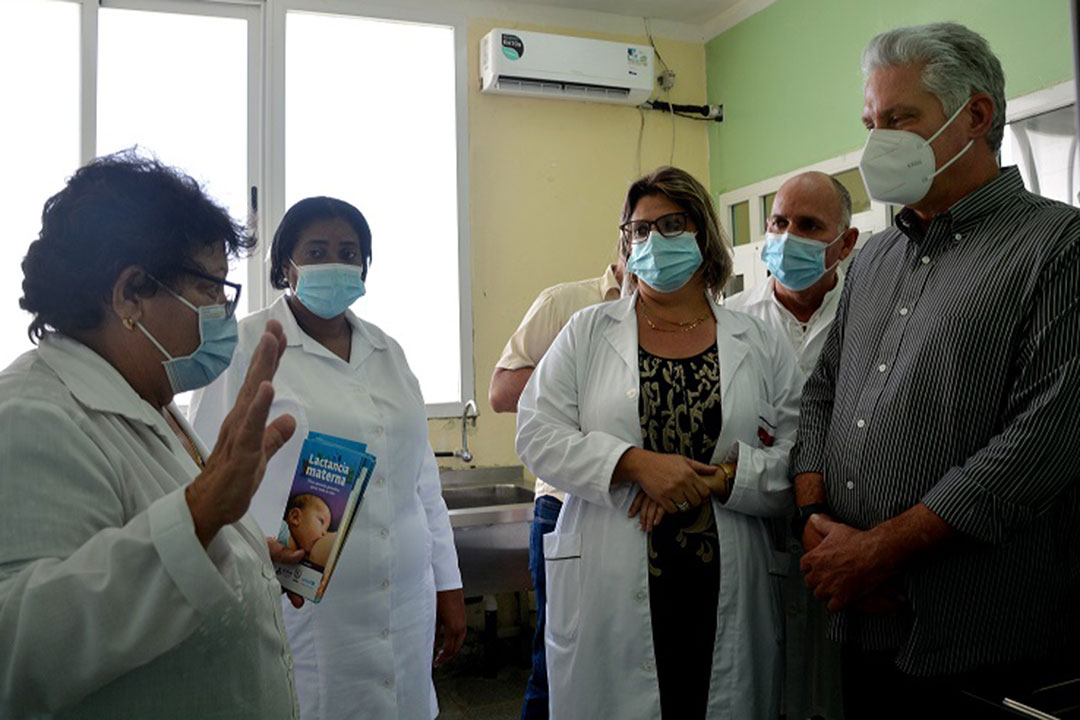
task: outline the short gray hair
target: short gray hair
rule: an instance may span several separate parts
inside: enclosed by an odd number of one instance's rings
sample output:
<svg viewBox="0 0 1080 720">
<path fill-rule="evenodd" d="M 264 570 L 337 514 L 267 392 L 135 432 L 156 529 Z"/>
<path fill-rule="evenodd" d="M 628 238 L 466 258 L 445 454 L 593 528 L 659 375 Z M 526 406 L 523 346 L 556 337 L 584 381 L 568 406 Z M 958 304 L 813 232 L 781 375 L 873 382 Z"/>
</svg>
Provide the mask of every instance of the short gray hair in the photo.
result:
<svg viewBox="0 0 1080 720">
<path fill-rule="evenodd" d="M 878 35 L 872 39 L 863 54 L 861 66 L 866 77 L 876 68 L 910 64 L 923 64 L 922 83 L 926 90 L 935 95 L 941 103 L 946 116 L 952 115 L 976 93 L 986 93 L 993 100 L 994 114 L 987 141 L 992 151 L 997 153 L 1002 143 L 1005 121 L 1005 77 L 998 58 L 993 54 L 987 41 L 979 34 L 957 23 L 934 23 L 929 25 L 901 27 Z"/>
<path fill-rule="evenodd" d="M 840 203 L 840 228 L 843 232 L 850 228 L 852 213 L 852 200 L 851 195 L 847 188 L 838 180 L 834 176 L 829 176 L 833 186 L 837 193 Z"/>
</svg>

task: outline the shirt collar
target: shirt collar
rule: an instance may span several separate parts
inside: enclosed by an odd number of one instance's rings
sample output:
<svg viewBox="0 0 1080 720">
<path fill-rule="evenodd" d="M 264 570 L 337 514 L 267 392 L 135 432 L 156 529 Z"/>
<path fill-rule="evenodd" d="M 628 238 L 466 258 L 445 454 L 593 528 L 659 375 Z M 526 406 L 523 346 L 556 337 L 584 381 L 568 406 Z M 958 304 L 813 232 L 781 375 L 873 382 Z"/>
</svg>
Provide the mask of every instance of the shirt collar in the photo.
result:
<svg viewBox="0 0 1080 720">
<path fill-rule="evenodd" d="M 302 346 L 305 351 L 317 354 L 333 355 L 302 330 L 288 305 L 286 296 L 282 295 L 269 307 L 268 318 L 277 320 L 282 324 L 287 346 Z M 373 349 L 384 350 L 387 346 L 384 338 L 371 331 L 351 310 L 347 310 L 345 314 L 346 319 L 353 331 L 353 337 Z"/>
<path fill-rule="evenodd" d="M 953 228 L 962 229 L 976 222 L 997 209 L 1020 193 L 1024 191 L 1023 179 L 1017 167 L 1009 166 L 1002 169 L 994 179 L 973 191 L 956 202 L 949 209 L 933 218 L 932 222 L 944 221 L 950 223 Z M 902 232 L 910 238 L 918 242 L 925 236 L 915 212 L 910 208 L 903 208 L 895 217 L 894 224 Z"/>
<path fill-rule="evenodd" d="M 80 404 L 94 411 L 115 414 L 161 429 L 164 419 L 153 407 L 142 398 L 112 364 L 89 347 L 68 336 L 58 333 L 49 333 L 41 339 L 38 350 L 39 356 L 55 373 Z"/>
<path fill-rule="evenodd" d="M 843 267 L 838 267 L 836 274 L 836 283 L 822 298 L 821 303 L 806 323 L 800 323 L 796 317 L 783 305 L 775 295 L 774 288 L 775 278 L 770 277 L 764 285 L 768 290 L 768 294 L 765 299 L 773 303 L 783 316 L 796 323 L 809 326 L 829 310 L 830 306 L 837 304 L 845 281 L 845 272 Z"/>
</svg>

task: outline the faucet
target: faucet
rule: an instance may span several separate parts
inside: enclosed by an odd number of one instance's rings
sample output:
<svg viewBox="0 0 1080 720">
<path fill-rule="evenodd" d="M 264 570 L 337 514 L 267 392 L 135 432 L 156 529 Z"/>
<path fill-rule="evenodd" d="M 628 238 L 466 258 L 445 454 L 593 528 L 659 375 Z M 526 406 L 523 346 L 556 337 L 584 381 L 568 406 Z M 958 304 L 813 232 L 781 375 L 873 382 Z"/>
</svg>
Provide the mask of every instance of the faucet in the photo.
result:
<svg viewBox="0 0 1080 720">
<path fill-rule="evenodd" d="M 461 450 L 453 454 L 458 457 L 463 461 L 467 463 L 472 461 L 473 457 L 471 453 L 468 449 L 467 432 L 467 426 L 470 415 L 470 407 L 474 421 L 478 411 L 475 400 L 471 399 L 465 403 L 462 415 L 462 441 Z"/>
<path fill-rule="evenodd" d="M 461 434 L 462 436 L 461 449 L 452 452 L 446 451 L 441 451 L 433 453 L 437 457 L 456 457 L 467 463 L 473 461 L 473 456 L 468 448 L 467 433 L 468 420 L 471 418 L 475 421 L 478 411 L 477 406 L 474 400 L 470 399 L 464 406 L 461 418 L 462 425 Z"/>
</svg>

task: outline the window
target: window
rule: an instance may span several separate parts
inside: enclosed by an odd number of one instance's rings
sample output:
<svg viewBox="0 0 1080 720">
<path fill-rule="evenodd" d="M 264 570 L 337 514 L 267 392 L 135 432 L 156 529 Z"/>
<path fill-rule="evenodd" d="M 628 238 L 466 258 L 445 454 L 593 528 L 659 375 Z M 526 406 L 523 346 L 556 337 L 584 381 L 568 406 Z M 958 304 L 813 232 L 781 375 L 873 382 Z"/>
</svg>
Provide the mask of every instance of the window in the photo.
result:
<svg viewBox="0 0 1080 720">
<path fill-rule="evenodd" d="M 765 194 L 762 198 L 762 207 L 763 211 L 762 222 L 763 227 L 767 227 L 768 221 L 772 214 L 772 209 L 777 192 L 776 191 Z"/>
<path fill-rule="evenodd" d="M 25 332 L 32 316 L 19 308 L 23 274 L 20 265 L 30 243 L 39 234 L 42 207 L 46 199 L 59 190 L 79 163 L 79 37 L 80 7 L 76 3 L 39 0 L 6 0 L 0 4 L 0 66 L 10 69 L 0 74 L 0 99 L 4 108 L 0 115 L 0 157 L 4 157 L 4 172 L 0 174 L 0 201 L 5 219 L 5 236 L 0 246 L 0 324 L 4 339 L 0 346 L 0 369 L 32 346 Z"/>
<path fill-rule="evenodd" d="M 744 201 L 731 206 L 730 210 L 731 216 L 731 228 L 732 242 L 733 246 L 738 246 L 747 244 L 751 242 L 749 201 Z"/>
<path fill-rule="evenodd" d="M 14 241 L 1 245 L 0 327 L 9 339 L 0 351 L 0 368 L 30 346 L 24 334 L 30 316 L 18 309 L 22 275 L 20 261 L 39 228 L 42 204 L 83 161 L 135 145 L 194 176 L 237 220 L 255 225 L 261 244 L 253 256 L 230 270 L 230 280 L 243 283 L 240 316 L 271 303 L 266 248 L 287 205 L 309 195 L 333 195 L 353 203 L 365 213 L 373 230 L 373 259 L 366 296 L 354 309 L 400 341 L 427 399 L 429 416 L 456 416 L 473 393 L 471 305 L 468 266 L 465 19 L 431 10 L 371 5 L 375 17 L 358 16 L 369 7 L 353 0 L 276 0 L 269 2 L 182 0 L 1 0 L 0 5 L 0 61 L 21 71 L 0 74 L 0 128 L 6 168 L 0 187 Z"/>
<path fill-rule="evenodd" d="M 454 27 L 338 15 L 292 12 L 286 14 L 285 206 L 312 195 L 331 195 L 359 207 L 372 229 L 372 261 L 367 280 L 367 295 L 352 306 L 355 313 L 381 327 L 401 344 L 429 404 L 452 404 L 462 398 L 461 326 L 458 303 L 445 301 L 459 297 L 459 211 L 457 187 L 457 148 Z M 373 65 L 372 58 L 394 58 L 392 63 Z"/>
<path fill-rule="evenodd" d="M 1076 105 L 1074 104 L 1011 122 L 1006 125 L 1001 151 L 1001 165 L 1018 165 L 1027 189 L 1031 192 L 1080 207 L 1080 157 L 1077 152 L 1076 125 Z"/>
</svg>

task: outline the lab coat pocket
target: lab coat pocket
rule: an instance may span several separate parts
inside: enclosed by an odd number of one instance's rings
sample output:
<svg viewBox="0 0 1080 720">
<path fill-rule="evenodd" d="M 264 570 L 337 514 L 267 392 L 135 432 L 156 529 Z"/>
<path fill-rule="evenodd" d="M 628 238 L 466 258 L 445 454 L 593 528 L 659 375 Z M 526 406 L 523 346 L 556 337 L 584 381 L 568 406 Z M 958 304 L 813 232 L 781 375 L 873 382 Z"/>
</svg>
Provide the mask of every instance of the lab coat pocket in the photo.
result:
<svg viewBox="0 0 1080 720">
<path fill-rule="evenodd" d="M 581 535 L 577 533 L 560 534 L 556 531 L 543 536 L 547 592 L 546 623 L 551 639 L 559 643 L 566 643 L 575 640 L 580 620 L 581 576 Z"/>
</svg>

